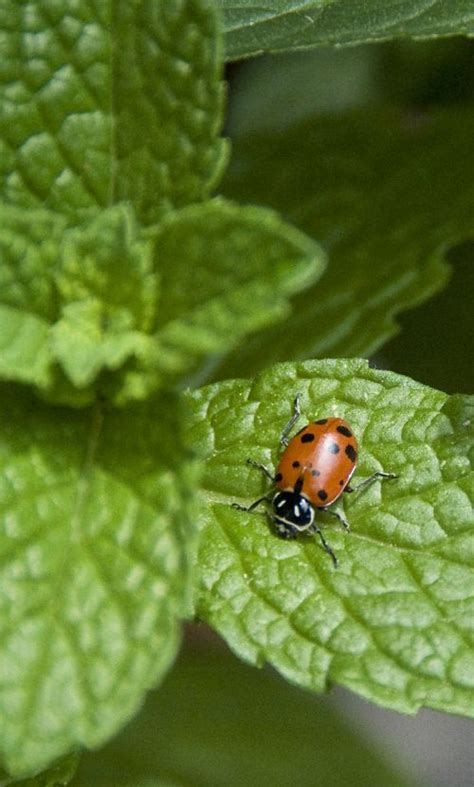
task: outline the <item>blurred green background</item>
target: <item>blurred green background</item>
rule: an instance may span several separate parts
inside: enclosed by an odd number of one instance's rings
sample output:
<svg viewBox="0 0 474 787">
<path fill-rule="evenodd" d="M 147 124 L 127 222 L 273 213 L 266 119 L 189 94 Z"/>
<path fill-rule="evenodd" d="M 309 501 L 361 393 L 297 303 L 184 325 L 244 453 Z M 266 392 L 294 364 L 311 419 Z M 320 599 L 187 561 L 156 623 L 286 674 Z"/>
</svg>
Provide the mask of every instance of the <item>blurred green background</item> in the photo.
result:
<svg viewBox="0 0 474 787">
<path fill-rule="evenodd" d="M 101 752 L 84 754 L 73 784 L 77 787 L 212 787 L 240 787 L 244 785 L 259 787 L 343 787 L 356 786 L 375 787 L 444 786 L 469 787 L 473 782 L 472 744 L 473 740 L 473 722 L 431 711 L 423 711 L 413 718 L 375 707 L 342 689 L 336 689 L 321 697 L 290 685 L 270 669 L 257 670 L 243 664 L 204 626 L 189 626 L 180 657 L 162 687 L 150 693 L 142 712 Z"/>
<path fill-rule="evenodd" d="M 339 49 L 323 49 L 306 53 L 261 57 L 246 63 L 230 65 L 230 105 L 226 132 L 235 140 L 263 130 L 278 139 L 278 132 L 296 122 L 315 115 L 336 115 L 345 110 L 357 108 L 397 107 L 409 117 L 428 119 L 430 112 L 440 108 L 448 109 L 457 123 L 461 109 L 472 108 L 474 95 L 474 43 L 462 37 L 433 42 L 404 42 Z M 468 240 L 447 251 L 446 258 L 451 264 L 450 282 L 446 288 L 417 308 L 397 316 L 400 333 L 383 347 L 372 360 L 379 367 L 393 370 L 450 393 L 472 393 L 474 385 L 472 350 L 474 339 L 474 241 Z"/>
</svg>

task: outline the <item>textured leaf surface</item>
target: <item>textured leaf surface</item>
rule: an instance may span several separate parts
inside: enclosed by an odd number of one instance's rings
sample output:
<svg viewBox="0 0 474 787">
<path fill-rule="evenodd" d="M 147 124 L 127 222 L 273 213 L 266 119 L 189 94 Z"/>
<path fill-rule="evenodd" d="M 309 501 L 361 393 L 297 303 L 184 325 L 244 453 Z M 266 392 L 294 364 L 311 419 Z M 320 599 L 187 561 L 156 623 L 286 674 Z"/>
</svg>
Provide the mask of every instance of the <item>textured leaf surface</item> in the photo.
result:
<svg viewBox="0 0 474 787">
<path fill-rule="evenodd" d="M 83 758 L 74 787 L 124 787 L 130 785 L 156 784 L 161 777 L 176 785 L 225 785 L 239 787 L 243 785 L 286 787 L 291 784 L 307 787 L 323 784 L 329 787 L 345 787 L 349 784 L 389 784 L 394 787 L 407 783 L 401 774 L 404 768 L 399 768 L 397 774 L 389 769 L 366 742 L 335 714 L 326 702 L 294 689 L 270 672 L 259 673 L 239 662 L 229 652 L 209 650 L 201 645 L 182 654 L 159 691 L 150 695 L 142 712 L 127 730 L 100 752 L 87 754 Z M 275 746 L 276 730 L 284 730 L 285 745 Z"/>
<path fill-rule="evenodd" d="M 133 213 L 128 207 L 120 205 L 103 212 L 99 219 L 65 233 L 60 263 L 54 277 L 61 307 L 58 320 L 51 328 L 51 345 L 53 353 L 73 385 L 82 388 L 91 384 L 102 369 L 116 370 L 128 359 L 142 358 L 146 354 L 152 339 L 145 333 L 153 328 L 158 291 L 158 276 L 154 268 L 152 241 L 140 235 Z M 116 392 L 124 398 L 130 386 L 128 378 L 131 369 L 126 369 L 115 382 Z M 141 388 L 147 389 L 145 379 Z"/>
<path fill-rule="evenodd" d="M 90 403 L 96 397 L 93 384 L 101 373 L 115 370 L 128 364 L 113 381 L 100 379 L 105 391 L 112 387 L 114 399 L 144 398 L 155 382 L 156 374 L 136 367 L 150 355 L 152 340 L 148 333 L 154 326 L 159 280 L 154 267 L 153 239 L 139 229 L 134 212 L 130 206 L 121 204 L 103 211 L 99 217 L 75 227 L 66 227 L 65 222 L 52 212 L 5 207 L 0 209 L 0 219 L 5 223 L 0 235 L 0 279 L 4 284 L 0 297 L 4 304 L 0 309 L 0 376 L 5 379 L 35 384 L 45 396 L 56 401 L 78 404 Z"/>
<path fill-rule="evenodd" d="M 58 263 L 60 243 L 67 223 L 60 215 L 47 210 L 25 210 L 6 205 L 0 203 L 0 299 L 2 304 L 20 309 L 47 320 L 53 319 L 55 314 L 55 298 L 52 279 L 52 273 Z"/>
<path fill-rule="evenodd" d="M 61 263 L 54 276 L 59 298 L 63 304 L 70 304 L 93 298 L 103 302 L 105 322 L 121 322 L 126 325 L 132 325 L 139 330 L 148 330 L 154 321 L 158 289 L 158 275 L 154 270 L 152 258 L 153 246 L 151 239 L 145 238 L 138 225 L 134 211 L 127 205 L 123 203 L 102 212 L 98 218 L 75 229 L 71 229 L 64 234 Z"/>
<path fill-rule="evenodd" d="M 56 358 L 61 361 L 65 371 L 72 383 L 81 388 L 92 382 L 102 368 L 117 369 L 130 356 L 138 355 L 147 348 L 146 337 L 135 331 L 121 329 L 117 326 L 108 326 L 108 330 L 103 330 L 104 315 L 103 305 L 99 300 L 90 300 L 71 304 L 64 308 L 62 318 L 52 329 L 52 347 Z"/>
<path fill-rule="evenodd" d="M 163 295 L 158 312 L 158 330 L 156 334 L 160 355 L 158 361 L 167 375 L 191 369 L 206 356 L 222 353 L 236 346 L 246 335 L 283 317 L 289 311 L 288 298 L 320 277 L 325 265 L 324 254 L 318 245 L 286 223 L 272 211 L 253 207 L 244 207 L 217 199 L 198 206 L 193 206 L 171 215 L 161 223 L 156 240 L 157 266 L 161 273 L 161 290 Z"/>
<path fill-rule="evenodd" d="M 427 298 L 447 281 L 448 271 L 443 256 L 448 246 L 474 234 L 471 207 L 474 201 L 474 160 L 471 153 L 474 124 L 473 112 L 444 113 L 416 116 L 398 112 L 365 111 L 315 118 L 273 135 L 256 135 L 237 141 L 233 167 L 224 189 L 233 197 L 270 204 L 310 235 L 320 240 L 329 252 L 329 264 L 321 281 L 294 300 L 294 317 L 248 342 L 218 373 L 221 378 L 251 374 L 273 361 L 312 356 L 370 355 L 398 330 L 393 315 Z"/>
<path fill-rule="evenodd" d="M 423 705 L 472 716 L 474 704 L 474 629 L 473 624 L 474 550 L 473 399 L 449 396 L 392 373 L 372 370 L 361 360 L 339 360 L 280 365 L 252 381 L 238 380 L 209 386 L 189 395 L 191 437 L 207 457 L 201 515 L 199 612 L 227 641 L 236 653 L 253 663 L 271 662 L 287 679 L 319 691 L 336 681 L 380 704 L 403 712 L 413 712 Z M 342 504 L 353 529 L 350 534 L 330 525 L 324 530 L 341 563 L 336 570 L 314 536 L 287 543 L 277 538 L 262 515 L 231 510 L 232 500 L 247 504 L 262 494 L 264 485 L 258 473 L 245 464 L 246 457 L 276 465 L 280 429 L 289 417 L 295 392 L 302 392 L 303 422 L 335 414 L 349 420 L 360 443 L 360 457 L 355 482 L 378 470 L 395 472 L 400 477 L 347 497 Z M 317 514 L 325 526 L 334 520 L 327 515 Z"/>
<path fill-rule="evenodd" d="M 159 386 L 174 384 L 179 376 L 190 374 L 235 347 L 245 336 L 288 315 L 290 297 L 314 282 L 324 270 L 325 256 L 320 246 L 269 210 L 237 205 L 219 198 L 169 213 L 154 230 L 141 231 L 131 205 L 118 204 L 77 226 L 65 227 L 60 241 L 54 236 L 43 254 L 48 214 L 41 214 L 34 240 L 21 234 L 28 210 L 15 209 L 15 236 L 11 232 L 5 240 L 5 259 L 0 258 L 0 274 L 6 282 L 6 305 L 0 308 L 0 323 L 4 325 L 0 347 L 0 374 L 5 379 L 36 384 L 50 401 L 83 406 L 94 401 L 97 391 L 119 404 L 146 397 Z M 34 298 L 34 288 L 39 280 L 44 294 L 44 306 Z M 14 266 L 20 268 L 19 284 L 15 287 Z M 31 272 L 27 263 L 31 251 L 32 255 Z M 39 250 L 35 257 L 35 241 Z"/>
<path fill-rule="evenodd" d="M 276 51 L 302 49 L 327 44 L 353 44 L 404 37 L 422 38 L 462 34 L 474 35 L 474 12 L 471 0 L 459 0 L 447 3 L 442 0 L 367 0 L 356 5 L 350 0 L 312 0 L 302 3 L 298 0 L 261 0 L 257 3 L 252 0 L 218 0 L 223 13 L 226 36 L 226 57 L 230 60 L 246 57 L 265 51 Z"/>
<path fill-rule="evenodd" d="M 0 9 L 2 64 L 0 71 L 0 189 L 7 201 L 27 206 L 47 206 L 73 215 L 118 201 L 131 200 L 142 220 L 150 223 L 168 207 L 181 205 L 205 197 L 219 175 L 223 162 L 223 143 L 218 140 L 223 95 L 219 77 L 219 51 L 214 10 L 208 0 L 116 2 L 109 0 L 94 5 L 86 0 L 76 2 L 40 0 L 5 0 Z"/>
<path fill-rule="evenodd" d="M 53 276 L 60 259 L 60 244 L 66 225 L 65 220 L 59 215 L 47 210 L 26 210 L 0 204 L 0 377 L 7 380 L 33 384 L 44 390 L 51 384 L 53 356 L 49 342 L 49 326 L 56 314 L 56 295 Z"/>
<path fill-rule="evenodd" d="M 176 428 L 179 417 L 174 399 L 154 400 L 145 407 L 115 412 L 85 411 L 81 414 L 40 405 L 38 401 L 2 390 L 3 425 L 0 440 L 0 504 L 3 524 L 0 535 L 0 694 L 1 724 L 0 749 L 5 767 L 16 776 L 28 775 L 48 766 L 53 760 L 75 747 L 98 747 L 121 726 L 138 707 L 146 690 L 160 678 L 174 655 L 177 641 L 177 617 L 188 611 L 189 571 L 194 545 L 188 502 L 193 482 L 189 465 L 180 448 Z"/>
<path fill-rule="evenodd" d="M 49 326 L 45 321 L 16 309 L 5 306 L 0 306 L 0 377 L 45 387 L 49 384 L 51 378 L 50 371 L 52 356 L 48 343 Z"/>
</svg>

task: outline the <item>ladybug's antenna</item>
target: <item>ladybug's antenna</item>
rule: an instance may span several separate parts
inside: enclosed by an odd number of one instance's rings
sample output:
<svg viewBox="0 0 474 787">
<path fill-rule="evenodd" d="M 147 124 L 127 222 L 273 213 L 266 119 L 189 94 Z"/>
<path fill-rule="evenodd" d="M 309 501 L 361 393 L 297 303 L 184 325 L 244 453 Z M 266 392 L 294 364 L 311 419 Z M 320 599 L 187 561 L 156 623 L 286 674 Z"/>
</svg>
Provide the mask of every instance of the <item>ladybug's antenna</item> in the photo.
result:
<svg viewBox="0 0 474 787">
<path fill-rule="evenodd" d="M 300 406 L 301 393 L 299 391 L 294 399 L 293 410 L 293 414 L 283 429 L 280 438 L 280 444 L 285 447 L 288 445 L 288 436 L 292 429 L 294 425 L 297 421 L 301 415 Z"/>
</svg>

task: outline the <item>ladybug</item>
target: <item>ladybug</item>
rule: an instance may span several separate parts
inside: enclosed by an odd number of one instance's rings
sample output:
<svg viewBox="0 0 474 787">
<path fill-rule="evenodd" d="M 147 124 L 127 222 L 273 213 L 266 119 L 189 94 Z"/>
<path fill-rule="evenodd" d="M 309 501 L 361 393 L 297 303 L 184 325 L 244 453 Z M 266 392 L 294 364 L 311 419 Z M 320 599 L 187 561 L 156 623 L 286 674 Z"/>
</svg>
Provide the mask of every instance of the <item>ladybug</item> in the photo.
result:
<svg viewBox="0 0 474 787">
<path fill-rule="evenodd" d="M 265 495 L 247 507 L 233 502 L 233 507 L 239 510 L 251 511 L 264 502 L 272 505 L 271 517 L 277 532 L 284 539 L 295 539 L 299 533 L 318 533 L 323 547 L 337 567 L 337 558 L 315 521 L 315 510 L 322 510 L 337 518 L 347 531 L 351 530 L 349 524 L 342 514 L 335 510 L 327 510 L 344 494 L 362 490 L 378 479 L 392 479 L 397 477 L 394 473 L 376 472 L 353 489 L 349 483 L 356 468 L 358 455 L 358 444 L 351 427 L 344 419 L 335 417 L 321 418 L 306 425 L 289 441 L 288 435 L 300 416 L 300 394 L 294 400 L 294 413 L 281 433 L 280 442 L 284 448 L 275 476 L 263 465 L 248 458 L 248 463 L 262 471 L 278 490 L 272 497 Z"/>
</svg>

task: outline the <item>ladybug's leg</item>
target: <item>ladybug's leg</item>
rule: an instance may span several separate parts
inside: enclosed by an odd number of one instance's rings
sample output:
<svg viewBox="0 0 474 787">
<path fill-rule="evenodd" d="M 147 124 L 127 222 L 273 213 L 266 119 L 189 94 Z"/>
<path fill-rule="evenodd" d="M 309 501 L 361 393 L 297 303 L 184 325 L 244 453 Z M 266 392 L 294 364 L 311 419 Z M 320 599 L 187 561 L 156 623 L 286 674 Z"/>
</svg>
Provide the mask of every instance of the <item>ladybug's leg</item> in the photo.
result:
<svg viewBox="0 0 474 787">
<path fill-rule="evenodd" d="M 349 522 L 345 519 L 344 515 L 339 512 L 335 510 L 325 509 L 323 509 L 326 513 L 338 519 L 341 524 L 342 524 L 346 531 L 350 532 L 351 528 Z"/>
<path fill-rule="evenodd" d="M 246 463 L 258 469 L 268 478 L 275 484 L 275 479 L 274 475 L 270 472 L 266 466 L 253 460 L 250 458 L 248 458 Z"/>
<path fill-rule="evenodd" d="M 237 510 L 250 512 L 257 508 L 260 504 L 264 502 L 271 503 L 271 498 L 264 496 L 255 501 L 249 506 L 244 506 L 237 503 L 231 503 L 231 507 Z"/>
<path fill-rule="evenodd" d="M 298 393 L 295 398 L 293 408 L 293 414 L 283 429 L 280 438 L 280 444 L 286 447 L 288 444 L 288 436 L 292 428 L 299 418 L 301 414 L 300 409 L 300 400 L 302 394 Z"/>
<path fill-rule="evenodd" d="M 292 540 L 296 539 L 297 535 L 296 531 L 289 527 L 289 526 L 274 520 L 274 522 L 276 531 L 279 537 L 288 540 Z"/>
<path fill-rule="evenodd" d="M 336 569 L 338 565 L 338 562 L 336 556 L 331 547 L 324 537 L 323 533 L 316 524 L 314 521 L 310 528 L 311 532 L 315 532 L 318 534 L 324 549 L 330 556 Z"/>
<path fill-rule="evenodd" d="M 360 491 L 365 488 L 372 484 L 375 480 L 379 479 L 394 479 L 398 477 L 396 474 L 392 473 L 376 472 L 370 476 L 355 487 L 351 487 L 348 485 L 345 487 L 344 492 L 351 493 Z"/>
</svg>

